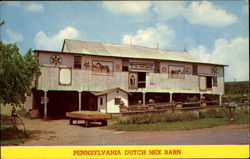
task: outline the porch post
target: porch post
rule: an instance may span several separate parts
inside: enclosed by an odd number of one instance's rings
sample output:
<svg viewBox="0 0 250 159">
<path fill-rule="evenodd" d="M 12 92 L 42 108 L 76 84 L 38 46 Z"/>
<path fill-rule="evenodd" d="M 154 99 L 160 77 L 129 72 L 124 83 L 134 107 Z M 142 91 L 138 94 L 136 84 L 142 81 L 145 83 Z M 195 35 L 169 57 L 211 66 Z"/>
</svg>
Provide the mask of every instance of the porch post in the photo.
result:
<svg viewBox="0 0 250 159">
<path fill-rule="evenodd" d="M 220 94 L 219 97 L 219 105 L 222 106 L 222 94 Z"/>
<path fill-rule="evenodd" d="M 81 92 L 77 92 L 79 93 L 79 111 L 81 111 Z"/>
<path fill-rule="evenodd" d="M 200 95 L 200 103 L 202 100 L 203 94 L 201 92 Z"/>
<path fill-rule="evenodd" d="M 172 103 L 173 99 L 172 101 L 173 98 L 172 97 L 173 93 L 171 91 L 170 94 L 170 103 Z"/>
<path fill-rule="evenodd" d="M 47 91 L 44 91 L 44 119 L 47 119 Z"/>
<path fill-rule="evenodd" d="M 145 94 L 147 93 L 143 93 L 143 106 L 145 106 Z"/>
</svg>

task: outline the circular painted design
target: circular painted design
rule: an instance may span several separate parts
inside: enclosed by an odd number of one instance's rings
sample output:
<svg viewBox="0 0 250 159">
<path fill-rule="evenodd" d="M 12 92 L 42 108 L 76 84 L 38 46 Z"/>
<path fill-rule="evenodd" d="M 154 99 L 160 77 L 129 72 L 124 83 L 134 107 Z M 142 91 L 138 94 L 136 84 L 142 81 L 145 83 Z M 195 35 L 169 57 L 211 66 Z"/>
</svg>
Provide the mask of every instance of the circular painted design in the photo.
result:
<svg viewBox="0 0 250 159">
<path fill-rule="evenodd" d="M 162 72 L 166 72 L 167 71 L 166 67 L 162 67 Z"/>
<path fill-rule="evenodd" d="M 118 64 L 116 64 L 115 68 L 117 69 L 115 70 L 120 70 L 121 66 Z"/>
<path fill-rule="evenodd" d="M 190 67 L 186 67 L 186 71 L 185 69 L 186 74 L 191 74 L 191 68 Z"/>
<path fill-rule="evenodd" d="M 52 55 L 51 54 L 50 60 L 50 64 L 56 64 L 54 65 L 60 64 L 58 65 L 62 64 L 62 59 L 60 55 L 56 54 Z"/>
</svg>

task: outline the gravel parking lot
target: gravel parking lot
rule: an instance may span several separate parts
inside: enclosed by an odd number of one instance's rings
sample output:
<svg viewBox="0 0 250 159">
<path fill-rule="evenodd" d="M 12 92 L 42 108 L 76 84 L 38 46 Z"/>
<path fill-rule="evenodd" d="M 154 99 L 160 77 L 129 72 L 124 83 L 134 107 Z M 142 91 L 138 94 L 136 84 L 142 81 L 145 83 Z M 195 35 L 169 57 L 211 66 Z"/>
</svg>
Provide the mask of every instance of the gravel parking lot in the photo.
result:
<svg viewBox="0 0 250 159">
<path fill-rule="evenodd" d="M 241 125 L 237 125 L 221 126 L 212 128 L 198 129 L 194 130 L 176 131 L 133 132 L 106 130 L 102 127 L 96 126 L 87 128 L 82 125 L 69 125 L 69 121 L 65 119 L 57 120 L 44 121 L 40 119 L 27 119 L 23 119 L 29 134 L 31 135 L 31 138 L 20 146 L 79 146 L 87 145 L 85 146 L 106 145 L 238 145 L 249 144 L 249 127 L 247 124 Z"/>
</svg>

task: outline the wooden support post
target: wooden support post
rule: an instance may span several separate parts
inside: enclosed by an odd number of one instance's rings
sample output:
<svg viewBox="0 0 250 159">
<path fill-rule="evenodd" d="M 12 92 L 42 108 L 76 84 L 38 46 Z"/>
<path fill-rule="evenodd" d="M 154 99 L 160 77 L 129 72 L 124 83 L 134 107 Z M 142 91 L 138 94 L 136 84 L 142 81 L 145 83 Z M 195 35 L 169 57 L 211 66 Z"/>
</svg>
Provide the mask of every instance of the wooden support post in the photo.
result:
<svg viewBox="0 0 250 159">
<path fill-rule="evenodd" d="M 220 94 L 219 97 L 219 105 L 222 106 L 222 94 Z"/>
<path fill-rule="evenodd" d="M 81 111 L 81 92 L 79 92 L 79 111 Z"/>
<path fill-rule="evenodd" d="M 47 91 L 44 91 L 44 119 L 47 119 Z"/>
<path fill-rule="evenodd" d="M 147 93 L 143 93 L 143 106 L 147 105 L 144 103 L 146 103 L 145 100 L 145 94 Z"/>
<path fill-rule="evenodd" d="M 200 95 L 200 103 L 202 100 L 203 94 L 201 92 Z"/>
<path fill-rule="evenodd" d="M 172 103 L 173 99 L 172 101 L 173 98 L 172 97 L 173 93 L 171 91 L 170 96 L 170 101 L 168 102 Z"/>
</svg>

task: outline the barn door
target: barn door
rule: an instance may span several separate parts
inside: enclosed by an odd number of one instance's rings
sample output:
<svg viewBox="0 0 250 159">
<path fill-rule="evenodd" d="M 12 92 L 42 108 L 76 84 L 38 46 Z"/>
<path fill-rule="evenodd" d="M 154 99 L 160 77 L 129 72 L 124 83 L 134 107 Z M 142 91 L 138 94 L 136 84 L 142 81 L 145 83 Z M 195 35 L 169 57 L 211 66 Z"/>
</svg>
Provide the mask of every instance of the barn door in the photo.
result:
<svg viewBox="0 0 250 159">
<path fill-rule="evenodd" d="M 206 90 L 206 77 L 204 76 L 199 76 L 199 86 L 200 90 Z"/>
</svg>

